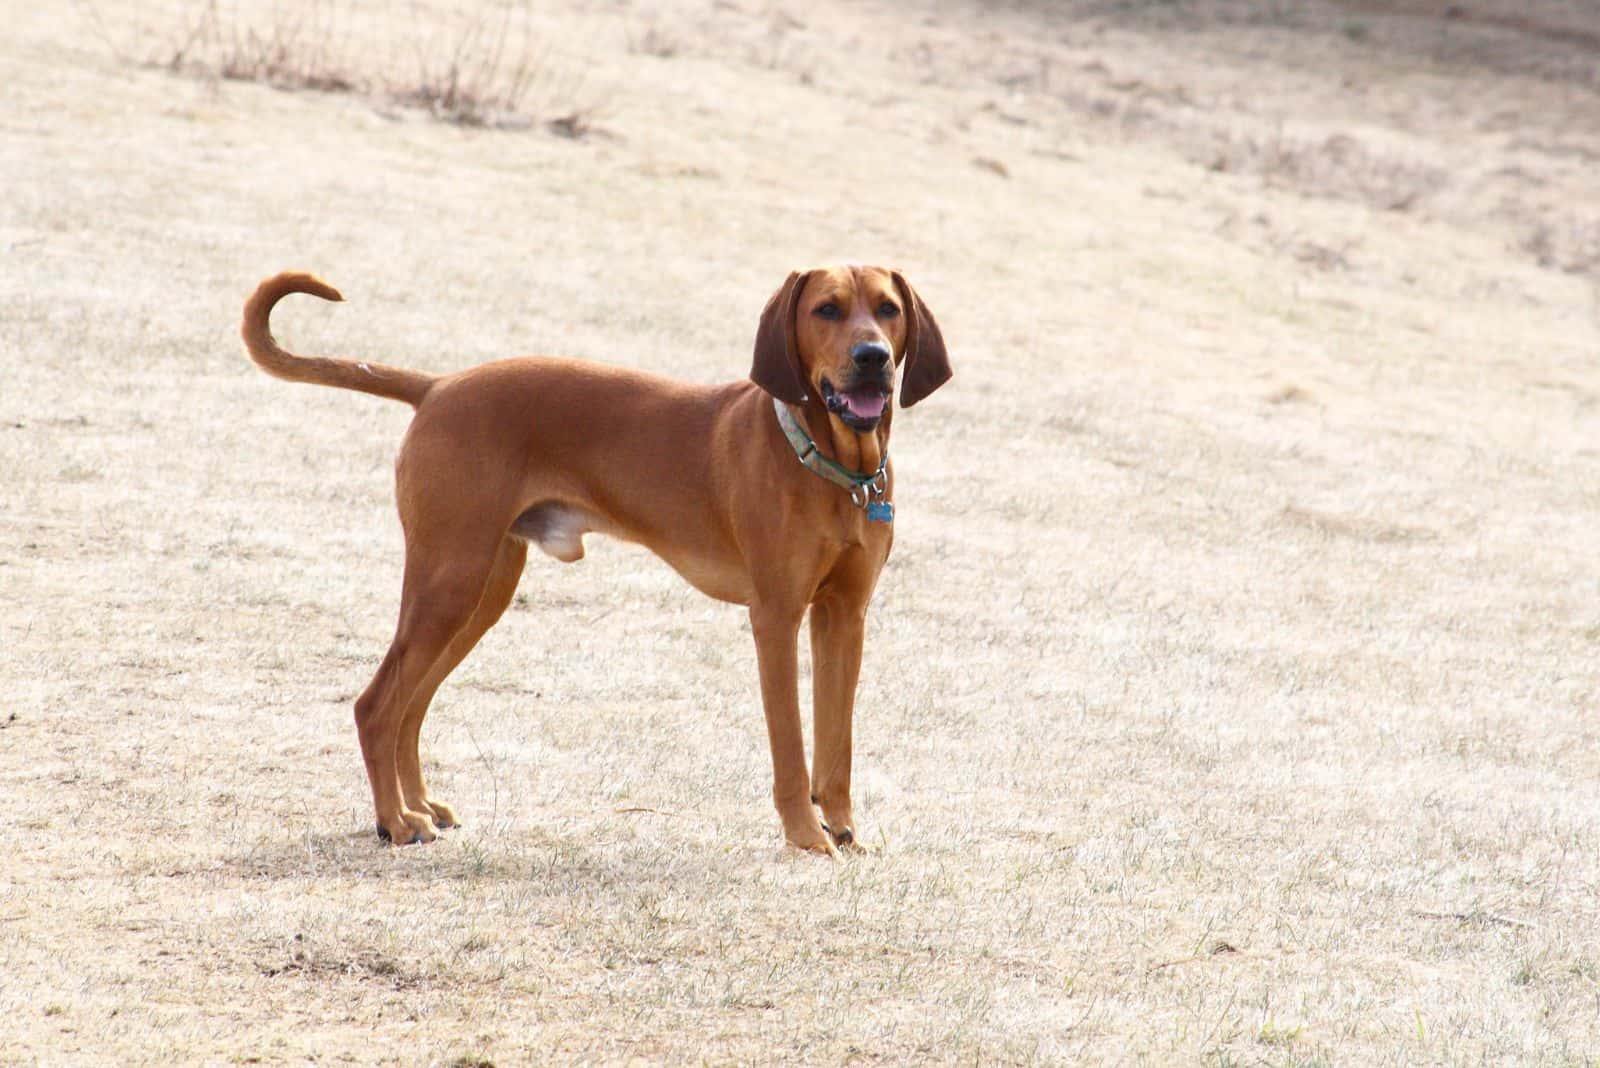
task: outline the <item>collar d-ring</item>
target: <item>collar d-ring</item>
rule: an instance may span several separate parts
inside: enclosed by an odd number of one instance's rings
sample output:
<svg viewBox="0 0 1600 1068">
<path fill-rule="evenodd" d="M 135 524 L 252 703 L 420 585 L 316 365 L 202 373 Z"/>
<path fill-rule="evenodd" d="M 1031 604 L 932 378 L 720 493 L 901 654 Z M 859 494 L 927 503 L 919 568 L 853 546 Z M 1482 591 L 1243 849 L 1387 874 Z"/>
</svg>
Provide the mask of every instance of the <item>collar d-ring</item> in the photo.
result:
<svg viewBox="0 0 1600 1068">
<path fill-rule="evenodd" d="M 779 425 L 801 464 L 814 474 L 846 490 L 854 506 L 870 512 L 875 498 L 881 501 L 887 495 L 887 451 L 876 470 L 868 474 L 853 471 L 823 455 L 798 421 L 787 405 L 775 397 L 773 403 Z"/>
</svg>

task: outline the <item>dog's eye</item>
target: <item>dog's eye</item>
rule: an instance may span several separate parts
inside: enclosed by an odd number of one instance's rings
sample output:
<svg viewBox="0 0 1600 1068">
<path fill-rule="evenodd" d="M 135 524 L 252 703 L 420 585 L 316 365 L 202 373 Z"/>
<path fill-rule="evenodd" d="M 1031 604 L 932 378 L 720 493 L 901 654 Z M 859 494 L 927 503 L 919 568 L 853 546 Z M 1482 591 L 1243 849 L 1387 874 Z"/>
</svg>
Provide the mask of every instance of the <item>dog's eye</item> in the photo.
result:
<svg viewBox="0 0 1600 1068">
<path fill-rule="evenodd" d="M 900 314 L 900 310 L 897 305 L 889 301 L 885 301 L 878 307 L 878 316 L 885 318 L 892 318 Z"/>
<path fill-rule="evenodd" d="M 837 305 L 830 301 L 822 304 L 814 309 L 814 314 L 820 318 L 827 320 L 837 320 L 841 314 Z"/>
</svg>

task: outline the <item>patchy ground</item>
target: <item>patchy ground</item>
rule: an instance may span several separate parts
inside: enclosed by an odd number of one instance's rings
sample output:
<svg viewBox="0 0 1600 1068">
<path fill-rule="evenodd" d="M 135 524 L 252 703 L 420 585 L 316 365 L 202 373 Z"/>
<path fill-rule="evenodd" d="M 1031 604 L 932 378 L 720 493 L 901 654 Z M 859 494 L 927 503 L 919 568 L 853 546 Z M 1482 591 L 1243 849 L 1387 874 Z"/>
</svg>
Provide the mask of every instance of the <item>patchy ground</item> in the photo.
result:
<svg viewBox="0 0 1600 1068">
<path fill-rule="evenodd" d="M 480 5 L 351 3 L 296 38 L 278 6 L 226 7 L 198 34 L 195 4 L 4 4 L 0 174 L 0 780 L 12 813 L 0 881 L 0 1062 L 1026 1061 L 1584 1064 L 1600 1057 L 1600 84 L 1600 15 L 1581 2 L 888 4 L 568 3 L 485 23 Z M 760 305 L 790 268 L 840 258 L 903 266 L 941 319 L 958 371 L 953 384 L 897 423 L 898 540 L 873 613 L 858 716 L 858 820 L 876 854 L 832 865 L 780 849 L 748 627 L 741 611 L 701 599 L 643 551 L 595 539 L 580 566 L 532 561 L 515 608 L 441 694 L 423 739 L 431 780 L 468 823 L 426 849 L 377 844 L 349 711 L 391 634 L 401 562 L 388 468 L 408 414 L 402 405 L 272 381 L 246 361 L 235 334 L 240 303 L 263 275 L 310 267 L 344 290 L 349 303 L 285 302 L 274 325 L 290 347 L 445 371 L 518 351 L 566 352 L 712 382 L 743 376 Z M 440 92 L 488 64 L 490 39 L 514 41 L 483 100 Z M 289 92 L 218 75 L 259 74 L 338 90 Z"/>
</svg>

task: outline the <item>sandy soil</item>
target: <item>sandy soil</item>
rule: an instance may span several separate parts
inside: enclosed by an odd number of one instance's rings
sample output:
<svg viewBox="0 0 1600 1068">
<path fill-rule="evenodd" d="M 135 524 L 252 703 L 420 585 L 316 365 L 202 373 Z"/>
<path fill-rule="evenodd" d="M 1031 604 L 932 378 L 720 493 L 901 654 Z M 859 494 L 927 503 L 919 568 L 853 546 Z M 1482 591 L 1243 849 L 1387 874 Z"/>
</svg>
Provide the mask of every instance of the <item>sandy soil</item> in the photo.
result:
<svg viewBox="0 0 1600 1068">
<path fill-rule="evenodd" d="M 327 2 L 295 37 L 281 5 L 229 6 L 196 34 L 201 3 L 2 4 L 0 176 L 0 782 L 13 814 L 0 879 L 0 1063 L 1061 1062 L 1256 1064 L 1585 1064 L 1600 1058 L 1600 182 L 1600 13 L 1574 2 L 893 4 L 560 3 L 486 23 L 481 4 Z M 344 290 L 348 303 L 286 302 L 274 325 L 290 347 L 444 371 L 523 351 L 563 352 L 709 382 L 743 377 L 760 306 L 790 268 L 837 259 L 902 266 L 941 319 L 958 378 L 896 424 L 897 546 L 875 602 L 857 720 L 858 821 L 875 854 L 831 865 L 780 848 L 747 622 L 637 549 L 596 540 L 579 566 L 532 561 L 514 609 L 440 695 L 423 740 L 432 782 L 468 823 L 425 849 L 377 844 L 350 716 L 392 630 L 401 561 L 389 472 L 405 407 L 271 380 L 247 363 L 235 336 L 239 305 L 261 276 L 310 267 Z M 453 55 L 482 74 L 486 39 L 508 40 L 532 76 L 499 130 L 437 122 L 397 97 L 439 87 Z M 350 92 L 291 91 L 216 75 L 278 30 L 278 75 L 335 74 Z"/>
</svg>

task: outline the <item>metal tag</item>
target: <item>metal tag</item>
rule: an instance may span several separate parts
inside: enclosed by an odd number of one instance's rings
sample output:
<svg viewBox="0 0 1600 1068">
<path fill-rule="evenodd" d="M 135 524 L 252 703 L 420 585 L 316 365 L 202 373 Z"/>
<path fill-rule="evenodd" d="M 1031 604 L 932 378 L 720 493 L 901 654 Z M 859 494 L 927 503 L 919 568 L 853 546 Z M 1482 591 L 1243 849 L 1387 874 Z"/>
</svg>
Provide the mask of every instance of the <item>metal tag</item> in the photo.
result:
<svg viewBox="0 0 1600 1068">
<path fill-rule="evenodd" d="M 868 503 L 866 510 L 869 521 L 889 523 L 893 523 L 894 513 L 894 507 L 892 502 L 881 500 L 875 500 Z"/>
</svg>

